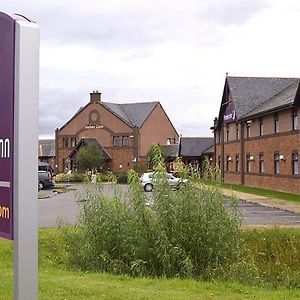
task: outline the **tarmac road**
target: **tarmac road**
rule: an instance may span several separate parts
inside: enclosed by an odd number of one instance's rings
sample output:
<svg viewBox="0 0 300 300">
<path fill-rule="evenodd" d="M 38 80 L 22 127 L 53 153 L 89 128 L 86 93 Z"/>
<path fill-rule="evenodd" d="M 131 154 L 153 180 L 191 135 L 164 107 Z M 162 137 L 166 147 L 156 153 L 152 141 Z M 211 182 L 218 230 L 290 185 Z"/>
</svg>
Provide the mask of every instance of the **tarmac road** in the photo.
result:
<svg viewBox="0 0 300 300">
<path fill-rule="evenodd" d="M 75 224 L 79 211 L 78 203 L 76 200 L 76 193 L 84 191 L 85 187 L 84 184 L 73 184 L 69 186 L 77 191 L 71 190 L 65 193 L 59 194 L 55 193 L 52 189 L 39 191 L 40 195 L 50 196 L 49 198 L 43 199 L 39 199 L 38 203 L 39 209 L 39 227 L 56 227 L 58 219 L 62 219 L 66 224 Z M 251 202 L 239 201 L 238 208 L 244 218 L 242 224 L 245 226 L 258 227 L 279 225 L 277 226 L 300 227 L 300 214 L 281 209 L 265 206 L 255 203 L 255 198 L 252 194 L 251 198 Z M 112 189 L 110 185 L 104 185 L 104 190 L 109 193 L 110 193 Z M 128 190 L 126 185 L 120 185 L 119 188 L 124 191 Z"/>
</svg>

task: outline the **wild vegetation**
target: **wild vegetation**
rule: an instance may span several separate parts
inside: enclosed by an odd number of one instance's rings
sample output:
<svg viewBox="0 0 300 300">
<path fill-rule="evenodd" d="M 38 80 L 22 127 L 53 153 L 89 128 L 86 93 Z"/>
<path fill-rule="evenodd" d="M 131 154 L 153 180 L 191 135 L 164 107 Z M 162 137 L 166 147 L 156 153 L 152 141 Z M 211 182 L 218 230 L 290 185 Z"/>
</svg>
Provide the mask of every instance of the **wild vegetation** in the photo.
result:
<svg viewBox="0 0 300 300">
<path fill-rule="evenodd" d="M 172 191 L 166 179 L 163 157 L 158 146 L 154 157 L 155 169 L 154 183 L 155 187 L 149 206 L 149 200 L 140 185 L 138 174 L 133 170 L 128 173 L 129 193 L 125 195 L 121 194 L 117 189 L 112 197 L 102 192 L 101 184 L 91 188 L 81 197 L 82 209 L 78 223 L 73 229 L 65 228 L 66 249 L 69 261 L 72 266 L 81 270 L 98 271 L 103 271 L 115 274 L 124 274 L 140 276 L 152 276 L 210 278 L 217 269 L 226 267 L 235 261 L 240 244 L 240 218 L 236 208 L 234 199 L 225 199 L 219 190 L 208 186 L 195 187 L 191 184 L 182 185 L 177 191 Z"/>
<path fill-rule="evenodd" d="M 62 227 L 62 243 L 64 247 L 64 263 L 69 269 L 87 272 L 106 272 L 119 275 L 162 277 L 170 278 L 174 277 L 235 282 L 258 286 L 295 289 L 300 288 L 300 231 L 279 229 L 240 230 L 241 219 L 236 206 L 236 199 L 225 198 L 217 187 L 203 184 L 197 179 L 197 175 L 192 168 L 184 166 L 179 159 L 174 165 L 175 171 L 183 178 L 189 178 L 189 184 L 182 185 L 174 192 L 167 183 L 163 161 L 159 148 L 153 148 L 156 153 L 154 160 L 155 165 L 154 188 L 152 195 L 144 193 L 140 185 L 138 174 L 133 170 L 128 173 L 129 190 L 128 194 L 122 194 L 117 185 L 112 184 L 113 196 L 109 196 L 103 192 L 101 184 L 92 185 L 80 198 L 82 206 L 80 217 L 75 227 Z M 108 179 L 116 183 L 116 175 L 110 174 Z"/>
</svg>

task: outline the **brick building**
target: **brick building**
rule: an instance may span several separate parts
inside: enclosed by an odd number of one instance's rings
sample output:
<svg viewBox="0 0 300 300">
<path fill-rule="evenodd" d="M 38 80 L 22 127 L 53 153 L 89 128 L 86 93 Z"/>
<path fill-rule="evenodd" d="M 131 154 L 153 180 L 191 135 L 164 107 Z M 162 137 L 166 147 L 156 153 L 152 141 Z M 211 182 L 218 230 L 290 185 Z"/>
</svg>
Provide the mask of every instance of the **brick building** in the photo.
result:
<svg viewBox="0 0 300 300">
<path fill-rule="evenodd" d="M 48 163 L 54 170 L 55 166 L 55 155 L 56 157 L 55 150 L 55 140 L 53 139 L 48 139 L 44 140 L 39 140 L 38 143 L 38 161 Z"/>
<path fill-rule="evenodd" d="M 76 163 L 76 154 L 80 149 L 80 147 L 91 143 L 96 143 L 105 155 L 106 163 L 103 170 L 110 170 L 114 172 L 125 172 L 132 168 L 142 165 L 147 165 L 147 153 L 153 143 L 168 144 L 174 144 L 178 143 L 179 135 L 159 102 L 152 102 L 120 104 L 105 102 L 101 101 L 101 94 L 97 91 L 90 94 L 90 100 L 87 105 L 79 109 L 73 117 L 59 129 L 56 129 L 56 163 L 58 172 L 62 172 L 67 169 L 75 170 L 79 167 Z"/>
<path fill-rule="evenodd" d="M 220 166 L 222 178 L 224 182 L 258 187 L 283 191 L 300 194 L 300 182 L 298 156 L 300 149 L 298 118 L 300 99 L 299 83 L 300 79 L 296 78 L 270 78 L 236 77 L 227 76 L 225 82 L 219 115 L 215 120 L 214 128 L 215 148 L 215 161 Z"/>
</svg>

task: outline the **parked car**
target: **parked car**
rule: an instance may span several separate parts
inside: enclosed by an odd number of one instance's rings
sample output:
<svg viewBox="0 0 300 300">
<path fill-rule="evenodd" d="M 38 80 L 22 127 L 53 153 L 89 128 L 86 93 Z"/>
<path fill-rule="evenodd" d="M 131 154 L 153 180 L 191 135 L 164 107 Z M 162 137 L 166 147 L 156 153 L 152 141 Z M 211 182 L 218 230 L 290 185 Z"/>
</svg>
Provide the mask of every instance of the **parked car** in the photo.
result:
<svg viewBox="0 0 300 300">
<path fill-rule="evenodd" d="M 51 176 L 55 176 L 56 175 L 54 170 L 48 163 L 44 162 L 39 162 L 38 165 L 38 171 L 43 171 L 50 172 L 51 174 Z"/>
<path fill-rule="evenodd" d="M 55 183 L 52 176 L 50 172 L 44 171 L 38 171 L 38 190 L 45 189 L 43 188 L 51 187 L 55 185 Z"/>
<path fill-rule="evenodd" d="M 153 182 L 154 172 L 150 172 L 148 173 L 144 173 L 140 178 L 141 184 L 143 187 L 144 191 L 149 192 L 151 192 L 153 189 Z M 169 183 L 172 188 L 176 188 L 182 183 L 187 183 L 187 181 L 188 180 L 175 177 L 174 175 L 170 173 L 166 173 L 168 183 Z"/>
</svg>

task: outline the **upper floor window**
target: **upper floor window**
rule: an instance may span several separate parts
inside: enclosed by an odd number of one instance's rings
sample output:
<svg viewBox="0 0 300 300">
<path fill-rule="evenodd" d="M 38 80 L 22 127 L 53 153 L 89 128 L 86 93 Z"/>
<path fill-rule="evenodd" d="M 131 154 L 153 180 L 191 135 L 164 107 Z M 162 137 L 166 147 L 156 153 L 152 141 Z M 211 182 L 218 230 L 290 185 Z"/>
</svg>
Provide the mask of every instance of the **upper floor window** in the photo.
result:
<svg viewBox="0 0 300 300">
<path fill-rule="evenodd" d="M 113 146 L 120 146 L 120 137 L 118 136 L 114 136 L 113 139 Z"/>
<path fill-rule="evenodd" d="M 71 138 L 71 147 L 74 148 L 76 147 L 77 143 L 77 142 L 76 138 Z"/>
<path fill-rule="evenodd" d="M 240 137 L 239 128 L 239 124 L 236 124 L 236 139 L 238 140 Z"/>
<path fill-rule="evenodd" d="M 63 148 L 68 148 L 68 138 L 63 138 Z"/>
<path fill-rule="evenodd" d="M 170 145 L 171 143 L 171 138 L 167 138 L 167 145 Z"/>
<path fill-rule="evenodd" d="M 278 113 L 275 113 L 274 116 L 274 133 L 278 133 L 279 131 L 279 120 Z"/>
<path fill-rule="evenodd" d="M 298 157 L 298 153 L 294 152 L 296 153 L 292 153 L 292 175 L 299 175 L 299 168 Z"/>
<path fill-rule="evenodd" d="M 279 153 L 275 153 L 274 156 L 274 174 L 280 174 L 280 157 Z"/>
<path fill-rule="evenodd" d="M 264 133 L 263 132 L 263 118 L 260 118 L 259 121 L 259 134 L 261 137 Z"/>
<path fill-rule="evenodd" d="M 264 155 L 265 154 L 261 153 L 259 155 L 259 173 L 264 173 Z"/>
<path fill-rule="evenodd" d="M 292 112 L 292 130 L 294 130 L 298 129 L 298 117 L 297 112 L 298 111 L 294 110 Z"/>
<path fill-rule="evenodd" d="M 247 121 L 246 126 L 246 137 L 249 138 L 250 136 L 250 131 L 251 121 Z"/>
<path fill-rule="evenodd" d="M 128 146 L 129 144 L 129 137 L 127 136 L 123 136 L 122 139 L 122 146 Z"/>
<path fill-rule="evenodd" d="M 174 144 L 176 144 L 176 139 L 174 137 L 172 140 L 173 145 Z"/>
<path fill-rule="evenodd" d="M 226 141 L 229 141 L 229 125 L 227 125 L 226 128 Z"/>
</svg>

